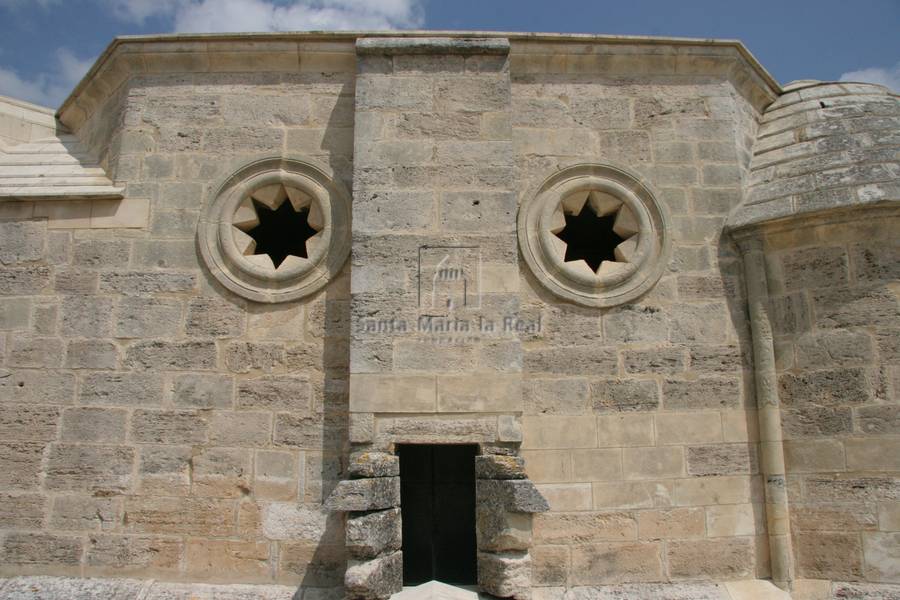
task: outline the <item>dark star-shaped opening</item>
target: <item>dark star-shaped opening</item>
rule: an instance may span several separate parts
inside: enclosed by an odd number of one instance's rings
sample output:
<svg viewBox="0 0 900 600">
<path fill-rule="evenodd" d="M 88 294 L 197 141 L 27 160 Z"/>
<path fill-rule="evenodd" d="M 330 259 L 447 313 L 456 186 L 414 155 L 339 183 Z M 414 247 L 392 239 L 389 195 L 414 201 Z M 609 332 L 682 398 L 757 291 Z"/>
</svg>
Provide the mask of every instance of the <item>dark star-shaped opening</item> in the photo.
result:
<svg viewBox="0 0 900 600">
<path fill-rule="evenodd" d="M 253 254 L 266 254 L 271 258 L 276 270 L 289 255 L 308 259 L 306 241 L 318 232 L 308 224 L 309 208 L 307 207 L 295 210 L 290 200 L 284 200 L 277 209 L 273 210 L 264 204 L 254 199 L 253 204 L 260 224 L 245 232 L 255 240 L 255 247 Z"/>
<path fill-rule="evenodd" d="M 603 261 L 616 261 L 615 248 L 625 240 L 612 230 L 619 210 L 603 216 L 598 216 L 588 201 L 577 215 L 565 213 L 565 227 L 555 235 L 566 243 L 565 262 L 583 260 L 588 264 L 592 271 L 596 272 Z"/>
</svg>

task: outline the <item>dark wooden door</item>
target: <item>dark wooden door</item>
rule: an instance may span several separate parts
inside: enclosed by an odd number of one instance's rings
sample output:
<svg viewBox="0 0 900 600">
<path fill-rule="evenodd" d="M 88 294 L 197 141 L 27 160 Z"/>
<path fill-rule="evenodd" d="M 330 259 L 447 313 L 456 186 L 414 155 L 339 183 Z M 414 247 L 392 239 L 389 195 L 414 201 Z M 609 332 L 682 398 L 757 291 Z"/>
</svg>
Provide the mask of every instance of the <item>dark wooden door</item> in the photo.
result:
<svg viewBox="0 0 900 600">
<path fill-rule="evenodd" d="M 432 580 L 459 585 L 476 584 L 475 490 L 474 461 L 478 446 L 468 445 L 403 445 L 399 447 L 401 479 L 401 488 L 403 571 L 404 585 L 416 585 Z"/>
</svg>

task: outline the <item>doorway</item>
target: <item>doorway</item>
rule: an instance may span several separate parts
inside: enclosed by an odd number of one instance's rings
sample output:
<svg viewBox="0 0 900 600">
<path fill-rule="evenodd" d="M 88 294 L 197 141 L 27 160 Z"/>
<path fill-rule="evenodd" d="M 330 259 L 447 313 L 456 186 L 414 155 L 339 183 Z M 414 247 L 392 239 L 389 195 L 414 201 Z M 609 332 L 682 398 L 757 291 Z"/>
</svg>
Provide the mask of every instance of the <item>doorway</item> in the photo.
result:
<svg viewBox="0 0 900 600">
<path fill-rule="evenodd" d="M 475 585 L 477 580 L 475 517 L 475 485 L 474 462 L 478 449 L 477 445 L 410 445 L 399 445 L 401 488 L 403 575 L 403 585 L 417 585 L 433 580 L 454 585 Z"/>
</svg>

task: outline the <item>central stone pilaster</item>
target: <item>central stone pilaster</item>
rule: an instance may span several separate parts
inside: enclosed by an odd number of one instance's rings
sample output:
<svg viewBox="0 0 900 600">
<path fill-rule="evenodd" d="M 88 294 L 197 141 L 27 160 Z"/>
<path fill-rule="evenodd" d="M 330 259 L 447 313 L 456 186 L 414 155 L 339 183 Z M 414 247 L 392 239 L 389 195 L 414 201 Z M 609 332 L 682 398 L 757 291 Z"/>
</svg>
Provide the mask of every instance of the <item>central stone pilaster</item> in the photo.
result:
<svg viewBox="0 0 900 600">
<path fill-rule="evenodd" d="M 397 444 L 478 444 L 482 454 L 515 454 L 521 441 L 522 385 L 522 337 L 538 332 L 540 321 L 530 322 L 519 316 L 519 271 L 516 232 L 517 198 L 511 131 L 508 44 L 507 39 L 369 38 L 357 42 L 359 72 L 356 87 L 351 305 L 350 434 L 355 466 L 363 457 L 394 452 Z M 479 481 L 476 501 L 492 510 L 478 512 L 478 580 L 482 587 L 507 597 L 526 598 L 530 585 L 531 512 L 547 508 L 513 456 L 508 457 L 519 466 L 518 482 Z M 377 490 L 393 485 L 390 477 L 343 481 L 328 501 L 333 510 L 349 510 L 353 535 L 378 537 L 377 524 L 387 523 L 393 532 L 400 518 L 396 500 Z M 344 586 L 351 598 L 385 598 L 402 588 L 402 553 L 389 543 L 381 553 L 359 552 L 347 536 L 351 562 Z M 541 506 L 505 506 L 502 495 L 511 488 L 530 490 Z"/>
<path fill-rule="evenodd" d="M 387 450 L 394 443 L 515 443 L 521 441 L 518 420 L 521 410 L 521 334 L 539 325 L 520 319 L 518 296 L 519 273 L 515 234 L 517 204 L 511 134 L 508 43 L 505 39 L 369 38 L 358 41 L 358 77 L 356 91 L 354 171 L 351 370 L 350 381 L 351 441 Z"/>
</svg>

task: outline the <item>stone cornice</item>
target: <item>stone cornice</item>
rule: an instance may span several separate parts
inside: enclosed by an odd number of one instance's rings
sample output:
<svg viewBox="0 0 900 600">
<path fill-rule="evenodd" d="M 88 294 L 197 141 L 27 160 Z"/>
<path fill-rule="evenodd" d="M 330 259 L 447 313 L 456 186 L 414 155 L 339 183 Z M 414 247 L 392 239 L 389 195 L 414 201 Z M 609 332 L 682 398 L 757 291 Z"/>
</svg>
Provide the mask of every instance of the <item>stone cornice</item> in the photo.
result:
<svg viewBox="0 0 900 600">
<path fill-rule="evenodd" d="M 717 75 L 729 78 L 740 92 L 760 111 L 781 93 L 781 87 L 740 41 L 577 34 L 434 31 L 404 31 L 366 32 L 353 31 L 234 34 L 188 34 L 116 37 L 57 111 L 60 122 L 75 130 L 124 83 L 133 75 L 147 73 L 238 72 L 242 71 L 313 72 L 355 72 L 356 43 L 359 38 L 429 38 L 509 40 L 512 72 L 536 73 L 541 72 L 594 73 L 610 76 L 649 75 Z"/>
</svg>

